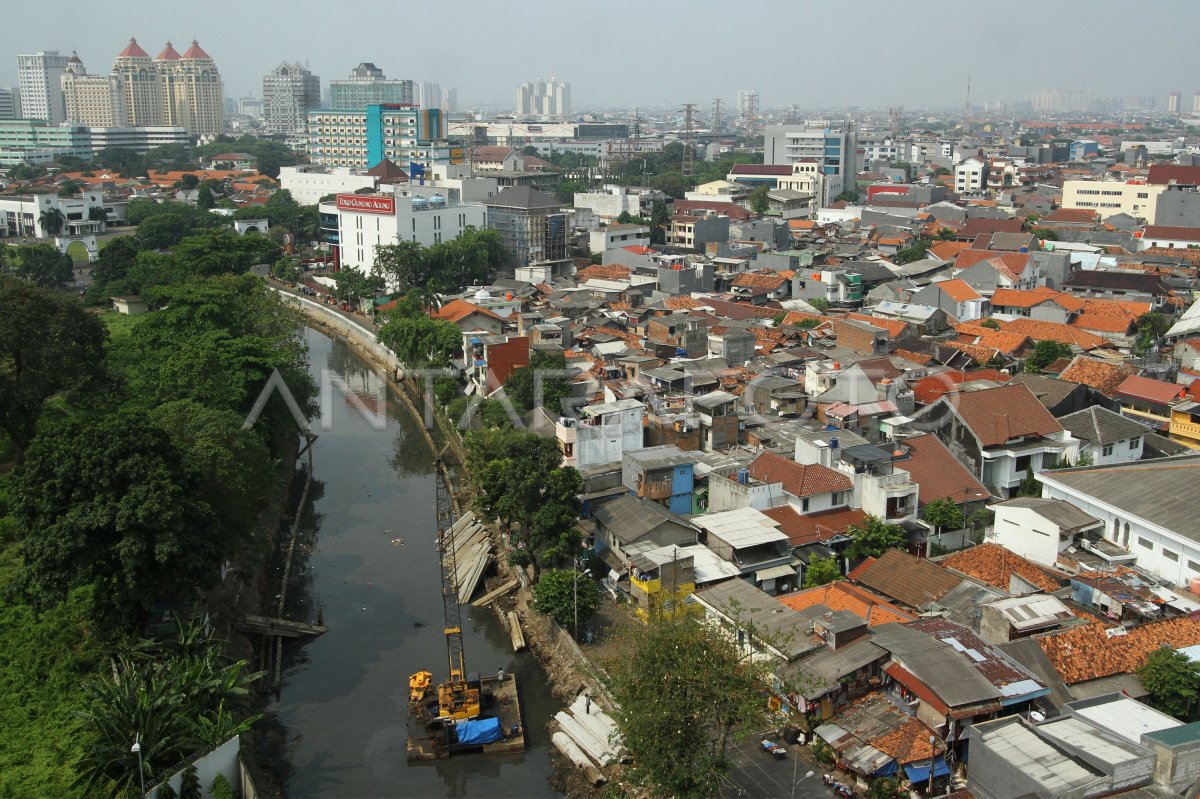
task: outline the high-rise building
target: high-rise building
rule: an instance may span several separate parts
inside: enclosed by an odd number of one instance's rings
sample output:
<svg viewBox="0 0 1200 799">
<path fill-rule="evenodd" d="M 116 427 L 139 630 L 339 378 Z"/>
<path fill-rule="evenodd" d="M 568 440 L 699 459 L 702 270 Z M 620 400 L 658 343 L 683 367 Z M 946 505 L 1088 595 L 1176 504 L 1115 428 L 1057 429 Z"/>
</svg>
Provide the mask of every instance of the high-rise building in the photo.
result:
<svg viewBox="0 0 1200 799">
<path fill-rule="evenodd" d="M 347 79 L 330 81 L 329 100 L 331 109 L 340 110 L 360 110 L 375 104 L 401 104 L 412 105 L 416 101 L 413 80 L 387 79 L 382 69 L 369 62 L 365 62 L 358 65 Z"/>
<path fill-rule="evenodd" d="M 759 90 L 745 89 L 737 91 L 737 112 L 739 121 L 743 126 L 750 127 L 753 123 L 759 112 Z"/>
<path fill-rule="evenodd" d="M 824 175 L 822 205 L 829 205 L 837 195 L 852 187 L 858 170 L 856 134 L 823 121 L 810 121 L 801 125 L 767 125 L 764 131 L 764 164 L 791 165 L 798 163 L 815 163 L 820 174 Z"/>
<path fill-rule="evenodd" d="M 464 155 L 461 147 L 452 147 L 446 139 L 445 117 L 440 109 L 422 109 L 408 104 L 372 104 L 361 110 L 325 109 L 309 111 L 306 118 L 311 163 L 326 166 L 373 167 L 386 158 L 406 171 L 410 162 L 430 167 L 438 164 L 461 163 Z"/>
<path fill-rule="evenodd" d="M 1195 114 L 1200 114 L 1200 92 L 1194 92 L 1193 97 L 1192 112 Z"/>
<path fill-rule="evenodd" d="M 224 104 L 221 78 L 215 62 L 194 40 L 182 55 L 168 42 L 154 59 L 132 38 L 114 61 L 113 72 L 118 79 L 123 113 L 128 124 L 134 126 L 181 126 L 193 135 L 220 133 L 224 127 Z"/>
<path fill-rule="evenodd" d="M 65 121 L 65 108 L 60 78 L 67 68 L 68 59 L 55 51 L 41 51 L 30 55 L 18 55 L 18 82 L 21 98 L 21 118 L 44 120 L 52 125 Z"/>
<path fill-rule="evenodd" d="M 457 111 L 458 105 L 456 88 L 447 88 L 442 90 L 441 109 L 447 113 Z"/>
<path fill-rule="evenodd" d="M 570 84 L 564 81 L 557 81 L 553 77 L 548 81 L 539 80 L 525 83 L 518 88 L 516 113 L 520 115 L 553 117 L 565 117 L 571 114 L 571 103 Z"/>
<path fill-rule="evenodd" d="M 1181 97 L 1181 93 L 1177 91 L 1169 93 L 1168 98 L 1167 111 L 1170 113 L 1180 113 Z"/>
<path fill-rule="evenodd" d="M 283 134 L 305 131 L 307 122 L 307 111 L 320 108 L 320 79 L 300 64 L 284 62 L 263 77 L 262 104 L 265 130 L 270 133 Z"/>
<path fill-rule="evenodd" d="M 442 91 L 439 84 L 435 82 L 423 81 L 419 85 L 416 100 L 416 104 L 423 108 L 441 108 L 442 95 Z"/>
<path fill-rule="evenodd" d="M 17 89 L 13 87 L 0 87 L 0 119 L 14 119 L 18 118 L 20 110 L 19 93 Z"/>
<path fill-rule="evenodd" d="M 224 129 L 224 110 L 222 84 L 215 62 L 198 44 L 197 40 L 192 40 L 191 45 L 182 55 L 177 54 L 168 42 L 166 49 L 156 59 L 160 80 L 164 124 L 184 127 L 194 135 L 218 134 Z"/>
<path fill-rule="evenodd" d="M 69 59 L 67 68 L 60 78 L 64 101 L 66 121 L 94 127 L 123 127 L 128 124 L 122 99 L 121 79 L 117 74 L 99 75 L 89 75 L 81 59 L 73 52 Z"/>
</svg>

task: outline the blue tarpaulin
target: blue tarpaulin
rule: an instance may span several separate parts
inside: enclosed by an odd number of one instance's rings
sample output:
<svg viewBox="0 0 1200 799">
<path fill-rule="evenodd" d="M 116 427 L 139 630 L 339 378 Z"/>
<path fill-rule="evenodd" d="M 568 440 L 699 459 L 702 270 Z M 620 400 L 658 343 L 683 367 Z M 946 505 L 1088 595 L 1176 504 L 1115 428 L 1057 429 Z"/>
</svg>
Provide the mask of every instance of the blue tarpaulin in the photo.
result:
<svg viewBox="0 0 1200 799">
<path fill-rule="evenodd" d="M 930 778 L 930 765 L 926 763 L 915 763 L 911 764 L 904 764 L 903 768 L 909 779 L 914 783 L 918 783 L 926 781 Z M 943 758 L 940 756 L 933 761 L 933 777 L 947 776 L 950 772 Z"/>
<path fill-rule="evenodd" d="M 458 722 L 455 726 L 456 735 L 459 745 L 481 745 L 495 742 L 503 739 L 503 732 L 500 720 L 497 717 Z"/>
<path fill-rule="evenodd" d="M 898 770 L 898 763 L 895 759 L 889 761 L 883 766 L 872 773 L 872 776 L 886 777 L 896 774 Z"/>
</svg>

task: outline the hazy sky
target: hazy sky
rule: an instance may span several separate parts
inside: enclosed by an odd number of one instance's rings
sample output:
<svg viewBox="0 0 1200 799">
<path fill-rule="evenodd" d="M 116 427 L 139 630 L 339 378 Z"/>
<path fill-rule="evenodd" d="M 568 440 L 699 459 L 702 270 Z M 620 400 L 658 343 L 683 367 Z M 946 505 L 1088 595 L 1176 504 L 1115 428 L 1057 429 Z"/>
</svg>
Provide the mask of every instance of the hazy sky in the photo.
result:
<svg viewBox="0 0 1200 799">
<path fill-rule="evenodd" d="M 359 61 L 373 61 L 390 77 L 438 81 L 442 87 L 457 87 L 460 105 L 487 103 L 511 110 L 520 82 L 553 76 L 571 82 L 574 107 L 665 106 L 695 101 L 705 110 L 715 96 L 732 103 L 739 88 L 759 89 L 762 107 L 961 105 L 965 98 L 965 70 L 972 72 L 972 101 L 1016 100 L 1042 88 L 1091 89 L 1098 96 L 1131 96 L 1182 91 L 1189 109 L 1191 92 L 1200 90 L 1200 64 L 1195 57 L 1196 0 L 1150 0 L 1134 4 L 1112 0 L 911 0 L 907 2 L 783 0 L 762 2 L 630 2 L 578 3 L 567 0 L 416 2 L 369 0 L 198 0 L 129 0 L 69 7 L 5 0 L 0 27 L 0 85 L 16 85 L 15 55 L 44 49 L 77 50 L 90 72 L 106 72 L 131 34 L 153 57 L 169 38 L 181 53 L 194 36 L 216 61 L 229 96 L 261 95 L 261 75 L 283 60 L 307 62 L 325 87 L 330 79 L 345 77 Z"/>
</svg>

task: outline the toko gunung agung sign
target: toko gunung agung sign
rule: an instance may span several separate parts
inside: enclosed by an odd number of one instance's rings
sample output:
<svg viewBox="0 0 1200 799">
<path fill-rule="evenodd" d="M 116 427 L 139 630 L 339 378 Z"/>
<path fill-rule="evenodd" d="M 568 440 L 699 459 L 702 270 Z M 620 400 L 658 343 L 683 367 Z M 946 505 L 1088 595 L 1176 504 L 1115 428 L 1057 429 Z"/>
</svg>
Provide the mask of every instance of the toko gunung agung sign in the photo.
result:
<svg viewBox="0 0 1200 799">
<path fill-rule="evenodd" d="M 336 199 L 336 205 L 339 210 L 354 211 L 366 213 L 386 214 L 390 215 L 395 213 L 395 197 L 347 194 L 349 195 L 338 195 Z"/>
</svg>

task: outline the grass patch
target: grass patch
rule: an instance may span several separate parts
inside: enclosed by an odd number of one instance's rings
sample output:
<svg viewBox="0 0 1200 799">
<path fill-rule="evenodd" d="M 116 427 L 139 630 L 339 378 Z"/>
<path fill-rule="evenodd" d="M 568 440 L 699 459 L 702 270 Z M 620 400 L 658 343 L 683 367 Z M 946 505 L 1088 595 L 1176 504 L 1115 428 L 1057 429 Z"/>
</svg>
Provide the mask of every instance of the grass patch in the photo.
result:
<svg viewBox="0 0 1200 799">
<path fill-rule="evenodd" d="M 112 341 L 129 336 L 141 317 L 131 316 L 110 310 L 102 313 L 101 318 L 109 332 L 109 340 Z"/>
</svg>

